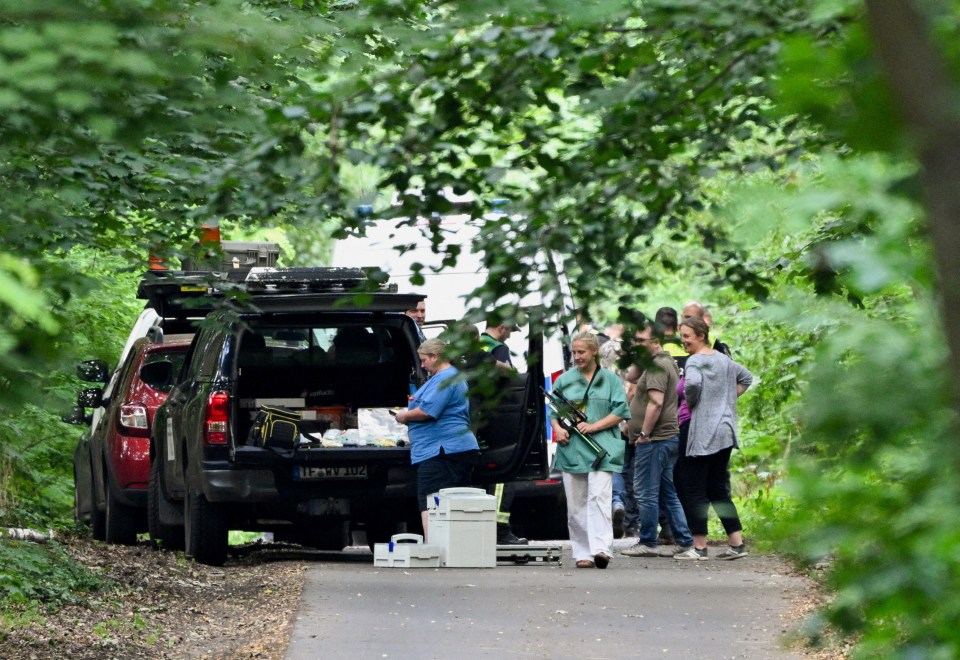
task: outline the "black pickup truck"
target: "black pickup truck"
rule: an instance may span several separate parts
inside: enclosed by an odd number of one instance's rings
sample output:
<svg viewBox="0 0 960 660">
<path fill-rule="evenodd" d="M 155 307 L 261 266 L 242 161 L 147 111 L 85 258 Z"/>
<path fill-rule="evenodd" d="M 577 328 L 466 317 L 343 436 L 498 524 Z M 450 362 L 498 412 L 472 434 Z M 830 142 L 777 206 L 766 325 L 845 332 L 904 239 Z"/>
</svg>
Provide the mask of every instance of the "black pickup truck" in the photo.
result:
<svg viewBox="0 0 960 660">
<path fill-rule="evenodd" d="M 418 337 L 414 321 L 404 313 L 424 297 L 417 294 L 399 294 L 387 284 L 371 291 L 362 269 L 253 269 L 242 282 L 230 282 L 223 290 L 191 284 L 189 275 L 169 272 L 145 278 L 139 294 L 161 306 L 189 304 L 191 296 L 215 301 L 196 335 L 179 373 L 169 375 L 174 385 L 155 417 L 152 434 L 148 514 L 151 537 L 164 548 L 186 547 L 187 555 L 202 563 L 220 565 L 227 559 L 228 530 L 271 531 L 277 538 L 337 551 L 349 543 L 351 531 L 364 529 L 369 544 L 386 540 L 406 525 L 419 529 L 414 470 L 410 464 L 409 445 L 362 440 L 337 447 L 305 442 L 292 455 L 249 443 L 249 431 L 260 405 L 279 404 L 298 410 L 308 419 L 335 413 L 345 431 L 355 426 L 362 413 L 407 405 L 409 392 L 427 378 L 417 357 Z M 541 369 L 532 367 L 526 377 L 510 385 L 481 431 L 482 459 L 475 476 L 478 483 L 544 478 L 548 471 Z M 538 333 L 531 333 L 530 363 L 535 366 L 542 351 Z"/>
</svg>

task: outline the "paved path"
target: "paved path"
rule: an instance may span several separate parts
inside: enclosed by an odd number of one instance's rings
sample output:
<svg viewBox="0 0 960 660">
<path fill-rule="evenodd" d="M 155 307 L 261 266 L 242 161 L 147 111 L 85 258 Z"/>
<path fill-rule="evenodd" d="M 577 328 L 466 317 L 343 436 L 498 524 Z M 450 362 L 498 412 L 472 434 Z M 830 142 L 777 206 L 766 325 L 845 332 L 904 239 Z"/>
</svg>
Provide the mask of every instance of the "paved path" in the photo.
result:
<svg viewBox="0 0 960 660">
<path fill-rule="evenodd" d="M 790 575 L 776 558 L 752 556 L 734 561 L 683 562 L 670 559 L 642 559 L 617 556 L 607 570 L 574 568 L 567 543 L 562 564 L 499 566 L 494 569 L 375 569 L 370 555 L 312 564 L 308 571 L 301 605 L 285 660 L 400 658 L 435 659 L 506 658 L 701 658 L 710 660 L 724 658 L 803 658 L 801 654 L 781 649 L 779 638 L 791 626 L 783 620 L 793 600 L 809 587 L 804 579 Z"/>
</svg>

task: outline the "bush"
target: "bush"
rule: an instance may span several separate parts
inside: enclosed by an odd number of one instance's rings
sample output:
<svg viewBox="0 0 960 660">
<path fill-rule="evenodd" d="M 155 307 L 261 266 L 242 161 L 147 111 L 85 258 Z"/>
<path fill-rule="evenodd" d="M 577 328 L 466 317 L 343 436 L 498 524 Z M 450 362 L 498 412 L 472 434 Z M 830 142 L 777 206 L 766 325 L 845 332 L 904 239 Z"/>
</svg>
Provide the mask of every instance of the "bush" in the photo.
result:
<svg viewBox="0 0 960 660">
<path fill-rule="evenodd" d="M 83 602 L 83 595 L 101 589 L 105 586 L 100 578 L 72 559 L 60 544 L 53 542 L 42 544 L 4 540 L 0 542 L 0 564 L 5 567 L 0 573 L 0 600 L 6 605 L 26 605 L 37 604 L 51 610 L 63 605 Z"/>
</svg>

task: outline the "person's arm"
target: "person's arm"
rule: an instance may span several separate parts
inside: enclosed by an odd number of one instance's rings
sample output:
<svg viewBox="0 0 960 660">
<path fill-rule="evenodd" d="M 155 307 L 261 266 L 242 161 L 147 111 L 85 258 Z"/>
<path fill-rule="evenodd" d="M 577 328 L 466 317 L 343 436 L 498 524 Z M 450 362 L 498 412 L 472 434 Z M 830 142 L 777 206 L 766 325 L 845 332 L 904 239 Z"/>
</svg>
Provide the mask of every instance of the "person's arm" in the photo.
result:
<svg viewBox="0 0 960 660">
<path fill-rule="evenodd" d="M 569 432 L 561 426 L 557 419 L 552 419 L 550 420 L 553 433 L 553 437 L 558 444 L 565 445 L 569 443 Z"/>
<path fill-rule="evenodd" d="M 411 422 L 419 422 L 432 421 L 434 418 L 419 408 L 398 411 L 395 418 L 400 423 L 407 424 Z"/>
<path fill-rule="evenodd" d="M 687 402 L 688 407 L 692 410 L 697 405 L 702 390 L 703 382 L 703 375 L 696 360 L 688 360 L 684 374 L 685 378 L 685 382 L 684 397 Z"/>
<path fill-rule="evenodd" d="M 549 419 L 553 433 L 553 438 L 559 445 L 565 445 L 569 443 L 570 438 L 570 434 L 561 424 L 552 406 L 549 406 Z M 559 381 L 554 384 L 554 391 L 556 392 L 563 393 L 561 383 Z"/>
<path fill-rule="evenodd" d="M 637 439 L 636 443 L 650 442 L 649 436 L 652 432 L 660 416 L 663 405 L 664 393 L 661 391 L 653 389 L 647 389 L 647 404 L 645 410 L 644 417 L 641 429 L 641 436 Z"/>
<path fill-rule="evenodd" d="M 495 358 L 497 367 L 507 371 L 515 371 L 512 365 L 512 361 L 509 347 L 502 343 L 491 351 L 492 356 Z"/>
<path fill-rule="evenodd" d="M 751 385 L 753 380 L 753 375 L 744 367 L 735 362 L 734 363 L 737 368 L 737 397 L 741 396 Z"/>
<path fill-rule="evenodd" d="M 585 434 L 590 434 L 618 426 L 624 418 L 614 414 L 609 414 L 602 419 L 592 423 L 582 422 L 577 425 L 578 430 Z"/>
<path fill-rule="evenodd" d="M 636 394 L 637 387 L 637 383 L 643 371 L 636 365 L 630 365 L 624 374 L 624 379 L 626 383 L 625 389 L 626 399 L 630 403 Z"/>
</svg>

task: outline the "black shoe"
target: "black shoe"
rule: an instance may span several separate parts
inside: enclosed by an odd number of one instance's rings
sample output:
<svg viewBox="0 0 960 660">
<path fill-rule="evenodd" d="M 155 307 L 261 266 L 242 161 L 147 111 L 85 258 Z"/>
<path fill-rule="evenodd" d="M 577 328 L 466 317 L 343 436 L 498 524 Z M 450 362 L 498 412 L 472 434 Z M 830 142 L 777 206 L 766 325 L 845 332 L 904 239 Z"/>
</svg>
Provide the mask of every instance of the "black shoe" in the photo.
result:
<svg viewBox="0 0 960 660">
<path fill-rule="evenodd" d="M 519 537 L 513 533 L 509 526 L 498 526 L 497 535 L 497 545 L 526 545 L 530 543 L 527 538 Z"/>
<path fill-rule="evenodd" d="M 623 538 L 624 534 L 624 525 L 625 511 L 622 507 L 618 507 L 613 510 L 612 520 L 613 536 L 617 539 Z"/>
</svg>

